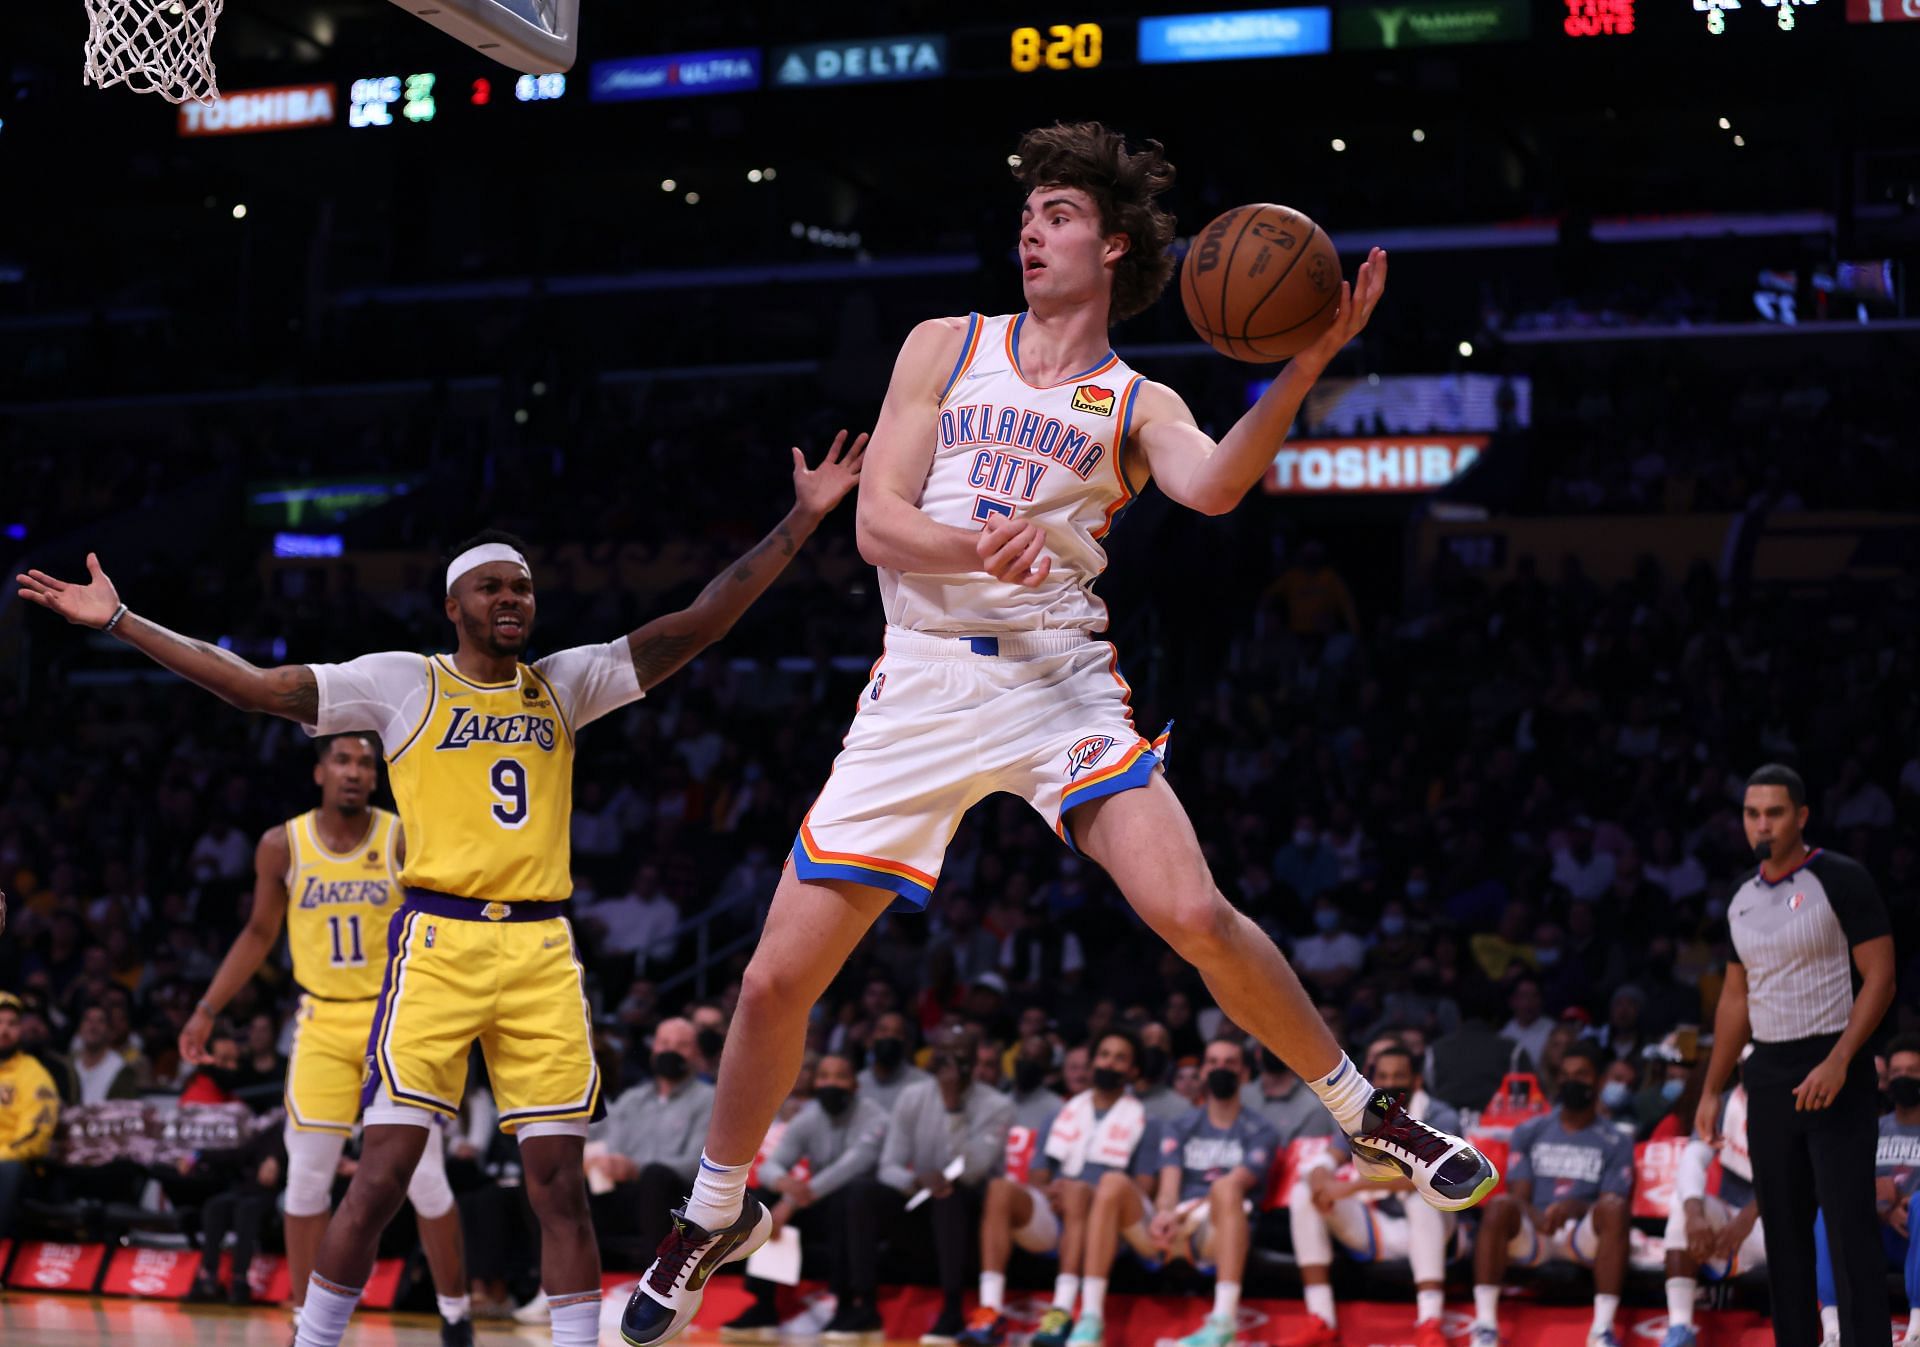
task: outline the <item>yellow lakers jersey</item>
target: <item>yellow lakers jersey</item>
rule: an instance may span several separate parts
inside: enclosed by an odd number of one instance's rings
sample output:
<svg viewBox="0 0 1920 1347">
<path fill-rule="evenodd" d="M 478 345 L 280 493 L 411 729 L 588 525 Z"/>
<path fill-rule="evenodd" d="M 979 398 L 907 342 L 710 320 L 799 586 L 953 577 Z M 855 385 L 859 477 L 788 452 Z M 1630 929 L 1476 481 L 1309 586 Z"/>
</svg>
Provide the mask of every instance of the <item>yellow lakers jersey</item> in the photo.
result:
<svg viewBox="0 0 1920 1347">
<path fill-rule="evenodd" d="M 489 902 L 562 901 L 571 896 L 570 825 L 574 749 L 572 731 L 551 687 L 534 668 L 521 663 L 512 682 L 495 685 L 475 683 L 459 673 L 445 655 L 427 659 L 431 690 L 423 716 L 406 740 L 388 752 L 390 778 L 406 833 L 407 851 L 402 877 L 405 884 Z"/>
<path fill-rule="evenodd" d="M 299 985 L 315 996 L 331 1000 L 359 1000 L 379 997 L 385 963 L 387 926 L 402 894 L 396 855 L 399 819 L 389 811 L 373 808 L 366 838 L 346 854 L 331 852 L 320 838 L 314 810 L 285 822 L 289 851 L 287 927 L 295 978 Z"/>
</svg>

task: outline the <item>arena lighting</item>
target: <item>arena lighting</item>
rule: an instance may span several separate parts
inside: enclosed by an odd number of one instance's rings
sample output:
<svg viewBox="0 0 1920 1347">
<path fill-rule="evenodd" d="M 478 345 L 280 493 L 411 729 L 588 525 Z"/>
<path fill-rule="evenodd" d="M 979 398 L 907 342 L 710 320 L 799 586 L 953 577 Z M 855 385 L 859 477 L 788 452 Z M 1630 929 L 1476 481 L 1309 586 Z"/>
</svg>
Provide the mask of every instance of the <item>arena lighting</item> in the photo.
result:
<svg viewBox="0 0 1920 1347">
<path fill-rule="evenodd" d="M 248 211 L 247 206 L 243 203 L 238 203 L 232 209 L 231 213 L 234 220 L 241 220 L 247 217 Z"/>
<path fill-rule="evenodd" d="M 1426 134 L 1423 129 L 1415 128 L 1412 132 L 1412 139 L 1417 143 L 1423 143 L 1426 138 Z"/>
<path fill-rule="evenodd" d="M 670 193 L 676 190 L 677 184 L 673 178 L 668 178 L 661 181 L 660 187 L 663 192 Z"/>
<path fill-rule="evenodd" d="M 775 180 L 776 176 L 776 168 L 769 166 L 761 170 L 763 180 L 770 182 Z"/>
<path fill-rule="evenodd" d="M 1470 359 L 1475 351 L 1470 341 L 1463 340 L 1458 345 L 1458 352 L 1461 357 Z"/>
<path fill-rule="evenodd" d="M 763 179 L 764 175 L 761 169 L 756 168 L 748 170 L 747 177 L 748 181 L 755 184 L 760 183 Z"/>
<path fill-rule="evenodd" d="M 1747 144 L 1743 135 L 1736 134 L 1733 138 L 1733 142 L 1736 147 L 1743 147 Z"/>
<path fill-rule="evenodd" d="M 529 412 L 524 408 L 520 408 L 515 410 L 513 417 L 514 422 L 519 425 L 525 425 L 529 419 Z"/>
<path fill-rule="evenodd" d="M 697 205 L 701 199 L 700 194 L 696 191 L 691 190 L 685 193 L 684 199 L 688 205 Z"/>
<path fill-rule="evenodd" d="M 1731 130 L 1731 124 L 1728 118 L 1724 116 L 1718 119 L 1718 125 L 1721 130 Z"/>
<path fill-rule="evenodd" d="M 1007 156 L 1007 163 L 1009 167 L 1017 168 L 1021 166 L 1022 161 L 1020 156 L 1016 154 L 1011 154 Z"/>
<path fill-rule="evenodd" d="M 543 381 L 535 381 L 531 386 L 531 394 L 536 397 L 544 396 L 548 390 L 547 384 Z"/>
<path fill-rule="evenodd" d="M 1347 148 L 1347 143 L 1342 138 L 1334 138 L 1331 143 L 1331 147 L 1334 152 L 1344 152 Z"/>
</svg>

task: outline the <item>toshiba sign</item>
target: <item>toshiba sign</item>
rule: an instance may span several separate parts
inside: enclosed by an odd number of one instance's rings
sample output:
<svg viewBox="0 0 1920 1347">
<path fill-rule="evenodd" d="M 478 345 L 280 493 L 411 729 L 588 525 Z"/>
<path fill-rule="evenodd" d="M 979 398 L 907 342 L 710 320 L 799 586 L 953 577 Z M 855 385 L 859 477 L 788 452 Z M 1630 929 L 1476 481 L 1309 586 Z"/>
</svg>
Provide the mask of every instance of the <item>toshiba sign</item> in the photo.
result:
<svg viewBox="0 0 1920 1347">
<path fill-rule="evenodd" d="M 184 137 L 265 132 L 329 124 L 335 120 L 335 89 L 330 83 L 237 91 L 223 96 L 206 105 L 191 101 L 180 106 L 178 132 Z"/>
<path fill-rule="evenodd" d="M 1417 437 L 1289 442 L 1281 449 L 1265 479 L 1266 492 L 1281 495 L 1322 494 L 1326 495 L 1431 491 L 1446 484 L 1472 464 L 1488 445 L 1487 436 L 1421 436 Z"/>
</svg>

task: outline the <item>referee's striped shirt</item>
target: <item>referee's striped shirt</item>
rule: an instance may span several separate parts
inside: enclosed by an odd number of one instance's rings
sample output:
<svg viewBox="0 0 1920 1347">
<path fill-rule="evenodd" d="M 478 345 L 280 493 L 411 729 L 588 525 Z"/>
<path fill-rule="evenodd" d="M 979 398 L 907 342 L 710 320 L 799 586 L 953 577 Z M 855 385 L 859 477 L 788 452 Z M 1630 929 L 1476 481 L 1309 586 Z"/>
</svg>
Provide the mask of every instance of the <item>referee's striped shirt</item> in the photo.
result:
<svg viewBox="0 0 1920 1347">
<path fill-rule="evenodd" d="M 1743 964 L 1747 971 L 1749 1019 L 1754 1040 L 1778 1044 L 1845 1030 L 1856 991 L 1851 949 L 1867 941 L 1892 934 L 1887 911 L 1871 876 L 1857 861 L 1817 847 L 1792 869 L 1770 882 L 1757 870 L 1741 883 L 1728 907 L 1735 962 Z"/>
</svg>

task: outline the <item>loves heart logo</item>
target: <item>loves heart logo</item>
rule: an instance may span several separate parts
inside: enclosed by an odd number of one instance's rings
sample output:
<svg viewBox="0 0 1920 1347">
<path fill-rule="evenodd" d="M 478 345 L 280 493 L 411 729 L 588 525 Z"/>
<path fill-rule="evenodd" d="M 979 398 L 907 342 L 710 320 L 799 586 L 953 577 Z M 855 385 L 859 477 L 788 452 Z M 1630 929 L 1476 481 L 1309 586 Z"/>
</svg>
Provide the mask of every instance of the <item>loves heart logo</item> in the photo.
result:
<svg viewBox="0 0 1920 1347">
<path fill-rule="evenodd" d="M 1096 385 L 1084 385 L 1076 388 L 1071 404 L 1072 411 L 1108 416 L 1113 414 L 1116 396 L 1114 390 Z"/>
</svg>

